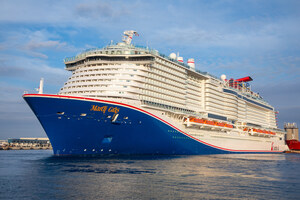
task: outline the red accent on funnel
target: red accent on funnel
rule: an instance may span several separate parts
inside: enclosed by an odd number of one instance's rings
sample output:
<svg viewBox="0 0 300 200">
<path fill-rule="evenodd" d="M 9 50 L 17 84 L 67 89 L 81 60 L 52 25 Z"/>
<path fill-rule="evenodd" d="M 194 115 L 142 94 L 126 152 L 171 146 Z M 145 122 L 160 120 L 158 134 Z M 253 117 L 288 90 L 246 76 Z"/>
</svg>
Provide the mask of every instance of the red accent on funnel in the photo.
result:
<svg viewBox="0 0 300 200">
<path fill-rule="evenodd" d="M 254 80 L 249 76 L 243 78 L 237 79 L 234 81 L 243 82 L 248 82 Z"/>
</svg>

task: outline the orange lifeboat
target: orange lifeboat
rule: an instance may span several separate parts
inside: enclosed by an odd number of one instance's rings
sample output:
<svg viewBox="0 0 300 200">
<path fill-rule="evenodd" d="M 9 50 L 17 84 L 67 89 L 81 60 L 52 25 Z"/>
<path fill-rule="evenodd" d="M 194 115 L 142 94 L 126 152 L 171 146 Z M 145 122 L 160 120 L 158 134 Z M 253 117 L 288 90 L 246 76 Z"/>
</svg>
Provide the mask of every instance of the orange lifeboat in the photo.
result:
<svg viewBox="0 0 300 200">
<path fill-rule="evenodd" d="M 212 121 L 207 120 L 206 123 L 206 124 L 210 125 L 214 125 L 214 122 Z"/>
<path fill-rule="evenodd" d="M 276 135 L 276 133 L 271 131 L 264 130 L 252 128 L 245 127 L 243 130 L 244 131 L 249 131 L 250 133 L 251 130 L 256 133 L 261 133 L 265 134 Z"/>
<path fill-rule="evenodd" d="M 225 123 L 221 123 L 217 122 L 216 125 L 222 127 L 226 126 L 225 125 Z"/>
<path fill-rule="evenodd" d="M 190 118 L 189 119 L 189 121 L 195 123 L 205 124 L 209 125 L 222 127 L 233 128 L 233 125 L 228 124 L 221 122 L 212 121 L 208 120 L 200 119 L 192 117 Z M 188 119 L 186 119 L 185 120 L 186 123 Z"/>
<path fill-rule="evenodd" d="M 229 128 L 233 128 L 233 125 L 227 124 L 225 124 L 225 127 Z"/>
</svg>

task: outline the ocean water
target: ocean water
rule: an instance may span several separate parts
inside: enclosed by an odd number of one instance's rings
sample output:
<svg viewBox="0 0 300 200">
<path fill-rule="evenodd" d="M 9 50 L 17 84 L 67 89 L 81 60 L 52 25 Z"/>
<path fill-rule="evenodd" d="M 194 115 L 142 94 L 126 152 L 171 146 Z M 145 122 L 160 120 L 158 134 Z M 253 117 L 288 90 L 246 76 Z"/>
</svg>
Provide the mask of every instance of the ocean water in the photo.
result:
<svg viewBox="0 0 300 200">
<path fill-rule="evenodd" d="M 292 199 L 300 199 L 300 154 L 280 154 L 272 155 L 242 154 L 220 155 L 190 156 L 154 156 L 114 157 L 61 157 L 55 157 L 50 150 L 20 150 L 18 151 L 0 151 L 0 199 L 118 199 Z"/>
</svg>

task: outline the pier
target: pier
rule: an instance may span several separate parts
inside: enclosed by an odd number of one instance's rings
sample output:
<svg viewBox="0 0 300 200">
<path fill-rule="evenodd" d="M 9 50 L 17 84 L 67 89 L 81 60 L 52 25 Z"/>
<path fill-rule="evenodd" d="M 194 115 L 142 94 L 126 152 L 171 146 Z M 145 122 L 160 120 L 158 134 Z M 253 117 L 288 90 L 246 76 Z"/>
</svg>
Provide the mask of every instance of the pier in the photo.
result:
<svg viewBox="0 0 300 200">
<path fill-rule="evenodd" d="M 300 150 L 290 150 L 288 151 L 283 152 L 285 153 L 295 153 L 300 154 Z"/>
</svg>

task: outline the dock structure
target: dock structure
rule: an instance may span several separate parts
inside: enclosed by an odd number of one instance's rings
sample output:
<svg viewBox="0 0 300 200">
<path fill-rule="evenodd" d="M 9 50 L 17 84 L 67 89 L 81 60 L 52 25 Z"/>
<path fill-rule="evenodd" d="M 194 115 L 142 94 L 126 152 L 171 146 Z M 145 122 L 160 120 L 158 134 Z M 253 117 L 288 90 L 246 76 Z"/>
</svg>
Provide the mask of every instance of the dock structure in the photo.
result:
<svg viewBox="0 0 300 200">
<path fill-rule="evenodd" d="M 299 131 L 296 123 L 285 123 L 284 127 L 286 132 L 287 132 L 286 137 L 286 143 L 288 146 L 290 150 L 288 153 L 300 153 L 300 146 L 299 135 Z"/>
<path fill-rule="evenodd" d="M 285 151 L 285 153 L 295 153 L 300 154 L 300 151 L 298 150 L 288 150 L 290 151 Z"/>
<path fill-rule="evenodd" d="M 27 150 L 34 149 L 32 150 L 47 149 L 52 149 L 51 143 L 50 142 L 48 138 L 20 138 L 18 139 L 8 139 L 7 141 L 7 145 L 3 148 L 1 149 L 6 150 Z"/>
<path fill-rule="evenodd" d="M 0 140 L 0 150 L 6 150 L 8 147 L 8 141 L 6 140 Z"/>
<path fill-rule="evenodd" d="M 286 140 L 297 140 L 298 142 L 299 138 L 299 131 L 296 123 L 285 123 L 284 126 L 285 131 L 287 132 L 286 136 Z"/>
</svg>

